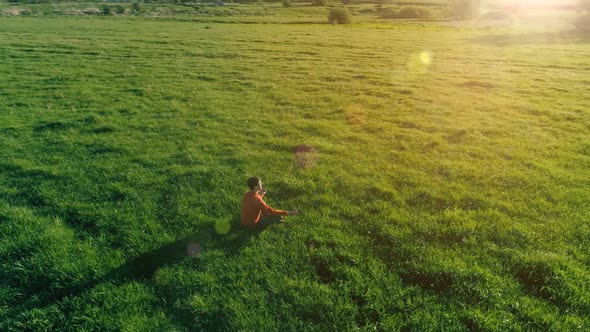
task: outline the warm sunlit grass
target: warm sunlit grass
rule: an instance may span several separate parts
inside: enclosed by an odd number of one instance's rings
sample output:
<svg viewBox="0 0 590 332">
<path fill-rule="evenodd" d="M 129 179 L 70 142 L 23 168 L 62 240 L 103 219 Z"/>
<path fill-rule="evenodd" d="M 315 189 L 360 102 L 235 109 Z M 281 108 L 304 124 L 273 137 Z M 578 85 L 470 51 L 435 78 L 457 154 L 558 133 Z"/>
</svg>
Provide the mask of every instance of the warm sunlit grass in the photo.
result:
<svg viewBox="0 0 590 332">
<path fill-rule="evenodd" d="M 590 329 L 590 268 L 588 264 L 590 163 L 587 43 L 577 35 L 530 27 L 475 28 L 434 23 L 367 23 L 343 27 L 324 24 L 236 24 L 132 18 L 34 18 L 0 19 L 0 330 L 175 330 L 179 331 L 446 330 L 524 330 L 565 331 Z M 247 176 L 260 175 L 269 189 L 268 202 L 278 208 L 299 208 L 302 214 L 256 235 L 239 231 L 236 216 Z"/>
</svg>

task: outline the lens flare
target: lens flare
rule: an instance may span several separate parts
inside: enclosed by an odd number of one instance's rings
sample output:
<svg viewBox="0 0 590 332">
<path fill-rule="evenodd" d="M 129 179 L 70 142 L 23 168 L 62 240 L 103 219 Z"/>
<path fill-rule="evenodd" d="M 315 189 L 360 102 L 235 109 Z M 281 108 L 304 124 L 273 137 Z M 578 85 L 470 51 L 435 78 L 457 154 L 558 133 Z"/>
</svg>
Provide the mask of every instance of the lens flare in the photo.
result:
<svg viewBox="0 0 590 332">
<path fill-rule="evenodd" d="M 421 74 L 426 74 L 433 61 L 433 56 L 431 52 L 427 51 L 421 51 L 420 53 L 416 53 L 411 55 L 409 61 L 408 59 L 407 68 L 410 73 Z"/>
<path fill-rule="evenodd" d="M 217 234 L 221 235 L 225 235 L 229 232 L 231 228 L 231 224 L 229 220 L 220 220 L 215 223 L 215 230 Z"/>
<path fill-rule="evenodd" d="M 423 65 L 428 66 L 431 64 L 431 56 L 430 52 L 424 51 L 420 53 L 420 60 Z"/>
</svg>

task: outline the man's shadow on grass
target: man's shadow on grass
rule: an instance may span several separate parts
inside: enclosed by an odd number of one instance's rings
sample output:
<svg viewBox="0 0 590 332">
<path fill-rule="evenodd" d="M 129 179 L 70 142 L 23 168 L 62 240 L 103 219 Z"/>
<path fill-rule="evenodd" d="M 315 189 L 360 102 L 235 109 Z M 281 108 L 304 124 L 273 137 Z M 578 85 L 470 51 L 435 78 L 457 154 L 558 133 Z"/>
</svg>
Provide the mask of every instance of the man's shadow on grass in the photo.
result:
<svg viewBox="0 0 590 332">
<path fill-rule="evenodd" d="M 212 249 L 221 249 L 230 255 L 235 255 L 239 253 L 242 246 L 248 242 L 250 238 L 257 236 L 268 227 L 251 230 L 245 229 L 238 225 L 234 225 L 230 231 L 224 235 L 218 234 L 214 231 L 205 230 L 197 232 L 184 238 L 163 246 L 155 250 L 143 254 L 131 260 L 110 272 L 103 277 L 102 281 L 150 279 L 157 270 L 163 267 L 176 264 L 188 257 L 197 257 L 201 252 Z"/>
<path fill-rule="evenodd" d="M 75 297 L 104 283 L 113 283 L 118 284 L 136 280 L 150 280 L 156 271 L 163 267 L 177 264 L 188 257 L 196 257 L 202 252 L 213 249 L 221 249 L 229 255 L 238 255 L 243 246 L 249 242 L 251 238 L 255 237 L 272 225 L 265 225 L 255 230 L 245 229 L 234 220 L 230 231 L 226 234 L 217 234 L 214 229 L 200 230 L 186 237 L 140 255 L 130 260 L 100 277 L 85 283 L 49 292 L 43 301 L 43 306 L 58 302 L 67 297 Z"/>
</svg>

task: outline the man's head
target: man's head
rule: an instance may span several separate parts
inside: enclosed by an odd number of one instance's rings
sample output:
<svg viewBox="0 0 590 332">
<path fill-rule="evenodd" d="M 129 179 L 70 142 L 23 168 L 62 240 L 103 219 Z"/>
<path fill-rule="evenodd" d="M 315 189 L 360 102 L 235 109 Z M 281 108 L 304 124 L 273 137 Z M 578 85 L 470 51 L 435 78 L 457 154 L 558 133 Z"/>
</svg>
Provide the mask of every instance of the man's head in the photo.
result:
<svg viewBox="0 0 590 332">
<path fill-rule="evenodd" d="M 252 190 L 256 189 L 256 187 L 261 186 L 258 189 L 261 189 L 262 185 L 261 179 L 258 177 L 251 177 L 247 180 L 247 184 L 251 191 Z"/>
</svg>

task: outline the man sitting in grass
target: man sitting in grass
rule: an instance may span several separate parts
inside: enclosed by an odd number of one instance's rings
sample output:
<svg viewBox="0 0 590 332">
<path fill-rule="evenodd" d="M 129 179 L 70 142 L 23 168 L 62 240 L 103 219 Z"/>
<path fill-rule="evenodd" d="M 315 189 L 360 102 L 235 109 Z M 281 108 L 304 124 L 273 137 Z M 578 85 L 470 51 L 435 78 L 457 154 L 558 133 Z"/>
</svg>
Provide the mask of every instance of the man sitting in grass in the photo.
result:
<svg viewBox="0 0 590 332">
<path fill-rule="evenodd" d="M 251 177 L 247 180 L 247 184 L 251 191 L 246 192 L 242 200 L 240 218 L 240 224 L 249 229 L 261 229 L 271 224 L 277 223 L 282 221 L 282 216 L 295 215 L 299 214 L 297 209 L 289 211 L 281 210 L 276 210 L 269 206 L 263 199 L 268 190 L 262 186 L 261 178 L 256 177 Z"/>
</svg>

